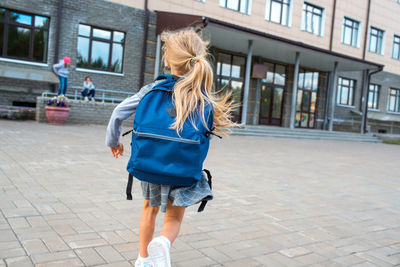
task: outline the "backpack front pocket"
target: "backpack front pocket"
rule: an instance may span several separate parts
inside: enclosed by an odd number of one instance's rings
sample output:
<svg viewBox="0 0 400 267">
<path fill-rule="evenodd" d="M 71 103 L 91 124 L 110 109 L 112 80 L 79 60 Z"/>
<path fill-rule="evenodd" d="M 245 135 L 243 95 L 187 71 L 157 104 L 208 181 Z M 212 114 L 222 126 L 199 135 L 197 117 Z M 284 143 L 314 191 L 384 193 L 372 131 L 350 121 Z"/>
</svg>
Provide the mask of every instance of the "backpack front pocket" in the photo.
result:
<svg viewBox="0 0 400 267">
<path fill-rule="evenodd" d="M 197 177 L 201 171 L 204 158 L 203 156 L 200 136 L 196 134 L 191 138 L 184 138 L 176 136 L 173 136 L 175 131 L 171 130 L 164 130 L 156 129 L 157 133 L 154 133 L 155 129 L 140 129 L 140 131 L 133 130 L 134 137 L 133 156 L 133 168 L 141 171 L 159 175 L 174 177 L 190 177 L 193 179 L 197 179 L 201 177 Z"/>
</svg>

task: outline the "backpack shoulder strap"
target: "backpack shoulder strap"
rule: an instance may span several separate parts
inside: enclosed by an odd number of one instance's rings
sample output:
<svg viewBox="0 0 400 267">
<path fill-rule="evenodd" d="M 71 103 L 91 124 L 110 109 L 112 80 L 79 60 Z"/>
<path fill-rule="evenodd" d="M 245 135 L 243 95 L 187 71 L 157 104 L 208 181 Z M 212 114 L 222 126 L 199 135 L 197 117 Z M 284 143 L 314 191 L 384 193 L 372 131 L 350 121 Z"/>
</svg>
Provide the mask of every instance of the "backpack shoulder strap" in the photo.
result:
<svg viewBox="0 0 400 267">
<path fill-rule="evenodd" d="M 158 84 L 162 82 L 162 80 L 157 80 L 153 82 L 142 87 L 136 95 L 137 95 L 140 100 L 148 93 Z"/>
</svg>

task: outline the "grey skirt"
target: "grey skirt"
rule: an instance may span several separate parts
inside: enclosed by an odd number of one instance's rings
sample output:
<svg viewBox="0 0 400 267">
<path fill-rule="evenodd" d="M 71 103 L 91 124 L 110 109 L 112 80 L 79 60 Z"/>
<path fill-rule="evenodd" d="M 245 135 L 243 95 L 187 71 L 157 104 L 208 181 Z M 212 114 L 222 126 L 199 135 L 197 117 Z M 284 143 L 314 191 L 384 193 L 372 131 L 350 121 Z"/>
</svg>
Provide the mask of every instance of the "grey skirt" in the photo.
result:
<svg viewBox="0 0 400 267">
<path fill-rule="evenodd" d="M 178 187 L 169 185 L 165 185 L 155 184 L 147 182 L 141 181 L 142 193 L 144 198 L 150 201 L 150 206 L 161 206 L 161 211 L 166 213 L 167 202 L 169 198 L 173 206 L 182 206 L 187 207 L 199 203 L 203 200 L 212 200 L 213 198 L 212 192 L 206 178 L 206 176 L 203 171 L 201 179 L 190 187 Z"/>
</svg>

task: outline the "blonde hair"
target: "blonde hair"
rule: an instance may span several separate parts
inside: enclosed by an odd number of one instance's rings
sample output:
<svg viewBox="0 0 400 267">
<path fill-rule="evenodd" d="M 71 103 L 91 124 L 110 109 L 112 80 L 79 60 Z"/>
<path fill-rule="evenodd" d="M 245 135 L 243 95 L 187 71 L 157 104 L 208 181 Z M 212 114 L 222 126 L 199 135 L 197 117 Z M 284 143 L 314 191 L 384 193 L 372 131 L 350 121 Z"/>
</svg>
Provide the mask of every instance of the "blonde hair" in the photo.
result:
<svg viewBox="0 0 400 267">
<path fill-rule="evenodd" d="M 176 111 L 176 120 L 170 127 L 180 133 L 187 118 L 193 123 L 192 119 L 196 111 L 201 115 L 201 119 L 205 127 L 208 127 L 204 117 L 204 111 L 206 103 L 212 105 L 214 109 L 214 120 L 213 124 L 216 132 L 223 134 L 227 134 L 227 127 L 235 125 L 231 120 L 231 109 L 232 103 L 230 94 L 218 97 L 213 90 L 213 71 L 211 66 L 207 59 L 208 55 L 208 42 L 203 40 L 194 30 L 185 30 L 176 32 L 163 32 L 160 39 L 164 42 L 163 47 L 163 57 L 167 60 L 169 65 L 180 75 L 186 77 L 177 81 L 174 88 L 173 95 L 173 99 Z"/>
</svg>

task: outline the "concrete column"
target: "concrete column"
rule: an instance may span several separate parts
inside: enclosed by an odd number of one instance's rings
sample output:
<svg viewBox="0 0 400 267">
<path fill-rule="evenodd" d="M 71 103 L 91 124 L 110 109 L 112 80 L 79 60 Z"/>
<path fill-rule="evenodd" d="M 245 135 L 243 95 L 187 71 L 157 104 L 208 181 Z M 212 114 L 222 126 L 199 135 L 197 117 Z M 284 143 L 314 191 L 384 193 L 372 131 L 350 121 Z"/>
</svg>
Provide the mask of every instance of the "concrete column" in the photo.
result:
<svg viewBox="0 0 400 267">
<path fill-rule="evenodd" d="M 295 125 L 295 117 L 296 109 L 297 91 L 298 77 L 299 71 L 300 57 L 300 53 L 298 52 L 296 52 L 295 64 L 293 80 L 292 91 L 291 111 L 290 118 L 290 129 L 294 129 Z"/>
<path fill-rule="evenodd" d="M 333 130 L 333 126 L 334 114 L 336 103 L 336 98 L 338 73 L 338 62 L 336 62 L 334 63 L 334 67 L 331 84 L 332 86 L 330 91 L 332 92 L 331 95 L 330 112 L 329 127 L 329 131 L 331 131 Z"/>
<path fill-rule="evenodd" d="M 328 121 L 329 102 L 330 91 L 332 78 L 332 72 L 328 72 L 328 77 L 326 85 L 326 97 L 325 101 L 324 116 L 323 129 L 325 130 L 327 129 Z"/>
<path fill-rule="evenodd" d="M 259 113 L 260 96 L 261 84 L 261 79 L 257 79 L 257 84 L 255 94 L 255 100 L 253 114 L 253 124 L 255 125 L 258 123 L 257 116 L 258 118 L 257 113 Z"/>
<path fill-rule="evenodd" d="M 363 73 L 363 80 L 362 85 L 363 83 L 362 93 L 361 104 L 360 102 L 362 115 L 361 118 L 361 122 L 360 133 L 363 134 L 365 133 L 364 128 L 365 130 L 365 121 L 366 123 L 365 117 L 367 113 L 368 104 L 369 88 L 369 83 L 368 78 L 369 74 L 369 70 L 364 70 Z"/>
<path fill-rule="evenodd" d="M 154 79 L 160 74 L 160 70 L 161 52 L 161 37 L 159 33 L 157 36 L 156 51 L 155 64 L 154 75 Z"/>
<path fill-rule="evenodd" d="M 243 105 L 242 112 L 242 117 L 241 121 L 243 125 L 245 125 L 247 120 L 247 115 L 248 99 L 250 82 L 250 78 L 252 62 L 253 46 L 253 40 L 249 40 L 248 47 L 247 59 L 246 64 L 245 80 L 244 89 Z"/>
</svg>

